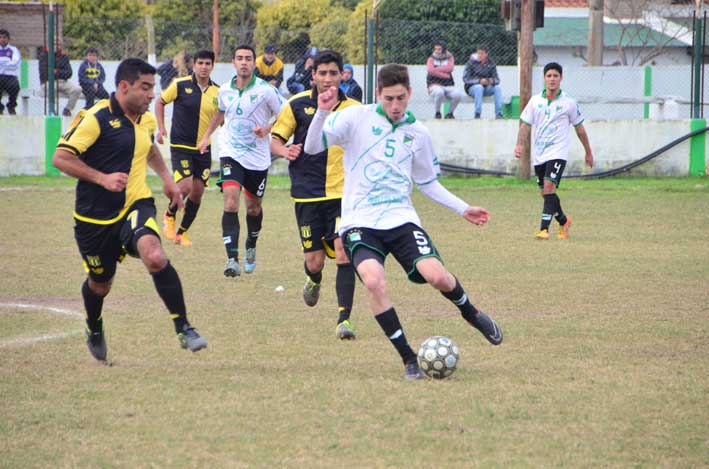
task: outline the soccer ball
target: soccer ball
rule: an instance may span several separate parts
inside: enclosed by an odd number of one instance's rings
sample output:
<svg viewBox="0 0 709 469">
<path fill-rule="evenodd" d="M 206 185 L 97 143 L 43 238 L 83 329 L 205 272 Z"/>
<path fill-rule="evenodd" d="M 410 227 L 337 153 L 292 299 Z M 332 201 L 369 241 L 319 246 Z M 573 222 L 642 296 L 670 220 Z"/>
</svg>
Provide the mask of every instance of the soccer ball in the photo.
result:
<svg viewBox="0 0 709 469">
<path fill-rule="evenodd" d="M 457 345 L 450 338 L 442 336 L 434 336 L 425 340 L 421 345 L 418 352 L 418 357 L 419 366 L 426 375 L 435 379 L 443 379 L 452 375 L 456 368 L 459 358 L 459 350 Z"/>
</svg>

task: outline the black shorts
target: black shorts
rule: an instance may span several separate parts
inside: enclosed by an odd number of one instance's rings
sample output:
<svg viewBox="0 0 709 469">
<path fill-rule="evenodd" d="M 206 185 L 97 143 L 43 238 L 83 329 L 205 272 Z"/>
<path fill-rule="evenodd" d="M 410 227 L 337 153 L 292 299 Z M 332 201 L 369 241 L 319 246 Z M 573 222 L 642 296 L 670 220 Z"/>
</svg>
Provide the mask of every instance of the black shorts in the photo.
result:
<svg viewBox="0 0 709 469">
<path fill-rule="evenodd" d="M 540 165 L 535 165 L 534 168 L 539 188 L 543 188 L 543 181 L 546 179 L 554 183 L 557 188 L 560 184 L 561 178 L 566 165 L 566 161 L 561 159 L 557 159 L 553 160 L 550 160 Z"/>
<path fill-rule="evenodd" d="M 334 241 L 338 236 L 338 232 L 341 213 L 341 198 L 314 202 L 295 202 L 295 213 L 304 252 L 310 252 L 322 250 L 324 249 L 328 257 L 335 258 Z"/>
<path fill-rule="evenodd" d="M 170 147 L 174 182 L 178 182 L 183 179 L 194 176 L 198 178 L 207 186 L 211 171 L 211 151 L 209 146 L 206 154 L 201 154 L 196 150 L 192 150 L 175 147 Z"/>
<path fill-rule="evenodd" d="M 252 198 L 263 199 L 267 182 L 268 170 L 253 170 L 245 168 L 237 161 L 228 157 L 220 158 L 220 177 L 216 184 L 222 189 L 225 185 L 235 184 L 241 187 L 245 194 Z"/>
<path fill-rule="evenodd" d="M 346 231 L 343 237 L 343 246 L 354 268 L 365 259 L 372 258 L 383 264 L 387 254 L 392 254 L 405 271 L 410 281 L 417 283 L 427 283 L 416 268 L 416 263 L 423 258 L 432 257 L 442 260 L 429 235 L 420 227 L 412 223 L 408 223 L 389 230 L 379 230 L 367 228 L 354 228 Z"/>
<path fill-rule="evenodd" d="M 74 228 L 75 238 L 86 269 L 93 280 L 102 283 L 111 279 L 115 275 L 117 263 L 123 260 L 125 253 L 138 258 L 137 242 L 140 237 L 150 234 L 159 237 L 159 229 L 155 218 L 156 210 L 153 197 L 136 201 L 123 218 L 111 224 L 105 225 L 85 222 L 77 220 Z"/>
</svg>

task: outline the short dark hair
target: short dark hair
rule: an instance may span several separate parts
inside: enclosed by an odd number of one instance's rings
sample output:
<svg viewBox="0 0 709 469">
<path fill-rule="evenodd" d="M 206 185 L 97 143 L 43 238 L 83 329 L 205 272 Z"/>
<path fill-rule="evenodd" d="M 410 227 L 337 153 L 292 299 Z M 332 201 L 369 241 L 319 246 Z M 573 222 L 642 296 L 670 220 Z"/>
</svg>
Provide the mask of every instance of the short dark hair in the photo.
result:
<svg viewBox="0 0 709 469">
<path fill-rule="evenodd" d="M 395 64 L 387 64 L 380 68 L 377 77 L 377 87 L 379 91 L 386 87 L 394 86 L 400 84 L 410 89 L 410 82 L 408 69 L 405 65 Z"/>
<path fill-rule="evenodd" d="M 93 54 L 99 55 L 98 54 L 98 49 L 94 47 L 88 47 L 86 51 L 86 55 L 94 53 Z"/>
<path fill-rule="evenodd" d="M 156 75 L 156 70 L 152 65 L 141 59 L 137 58 L 129 58 L 122 61 L 117 68 L 115 78 L 115 84 L 117 88 L 121 80 L 122 81 L 126 81 L 130 84 L 132 84 L 139 79 L 140 75 Z"/>
<path fill-rule="evenodd" d="M 550 70 L 555 70 L 559 72 L 559 74 L 563 76 L 563 70 L 561 65 L 555 62 L 550 62 L 544 66 L 543 73 L 543 75 L 547 75 L 545 74 Z"/>
<path fill-rule="evenodd" d="M 8 36 L 6 37 L 10 38 L 10 34 L 8 30 L 4 29 L 0 29 L 0 35 L 4 36 Z"/>
<path fill-rule="evenodd" d="M 237 51 L 240 50 L 250 50 L 255 61 L 256 55 L 255 48 L 250 45 L 246 44 L 242 44 L 237 46 L 234 50 L 232 57 L 235 57 Z"/>
<path fill-rule="evenodd" d="M 479 45 L 477 48 L 477 50 L 482 50 L 486 52 L 489 52 L 489 49 L 487 45 Z"/>
<path fill-rule="evenodd" d="M 213 51 L 205 50 L 199 50 L 194 56 L 194 60 L 201 59 L 210 59 L 213 64 L 215 61 L 215 55 Z"/>
<path fill-rule="evenodd" d="M 339 71 L 343 71 L 343 60 L 342 56 L 338 53 L 332 50 L 322 50 L 315 55 L 313 59 L 313 70 L 317 70 L 318 66 L 322 64 L 336 63 Z"/>
</svg>

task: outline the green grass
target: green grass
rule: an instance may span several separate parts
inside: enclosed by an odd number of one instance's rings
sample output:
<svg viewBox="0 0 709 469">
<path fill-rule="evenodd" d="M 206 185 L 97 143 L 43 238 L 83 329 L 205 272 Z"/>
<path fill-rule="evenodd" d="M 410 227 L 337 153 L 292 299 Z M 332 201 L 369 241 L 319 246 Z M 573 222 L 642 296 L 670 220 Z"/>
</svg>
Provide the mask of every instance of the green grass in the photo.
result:
<svg viewBox="0 0 709 469">
<path fill-rule="evenodd" d="M 224 250 L 221 239 L 221 194 L 209 190 L 192 232 L 193 248 L 164 245 L 183 282 L 191 321 L 209 340 L 209 349 L 193 354 L 180 350 L 169 320 L 140 261 L 131 258 L 121 265 L 104 310 L 112 368 L 95 363 L 83 343 L 81 318 L 47 313 L 45 306 L 81 312 L 80 286 L 84 278 L 72 231 L 73 180 L 66 178 L 17 178 L 0 179 L 1 261 L 0 304 L 37 304 L 35 310 L 0 305 L 0 467 L 194 466 L 203 467 L 619 467 L 703 467 L 709 463 L 709 236 L 709 182 L 706 178 L 684 179 L 625 178 L 594 181 L 563 180 L 559 195 L 573 222 L 571 240 L 534 241 L 542 202 L 533 183 L 512 178 L 448 178 L 443 182 L 466 201 L 489 208 L 493 218 L 486 227 L 474 227 L 415 193 L 419 212 L 450 270 L 458 276 L 473 301 L 497 319 L 506 334 L 503 346 L 493 347 L 461 320 L 454 307 L 429 287 L 410 284 L 393 258 L 387 261 L 388 285 L 410 342 L 416 346 L 430 335 L 448 335 L 461 347 L 461 364 L 451 380 L 405 382 L 400 361 L 369 312 L 363 286 L 357 285 L 353 318 L 358 340 L 344 343 L 335 340 L 334 263 L 327 263 L 320 303 L 313 309 L 302 304 L 302 260 L 286 177 L 269 179 L 256 274 L 231 279 L 223 278 Z M 66 336 L 29 344 L 21 341 L 45 334 Z M 165 197 L 158 196 L 159 211 L 165 209 Z"/>
</svg>

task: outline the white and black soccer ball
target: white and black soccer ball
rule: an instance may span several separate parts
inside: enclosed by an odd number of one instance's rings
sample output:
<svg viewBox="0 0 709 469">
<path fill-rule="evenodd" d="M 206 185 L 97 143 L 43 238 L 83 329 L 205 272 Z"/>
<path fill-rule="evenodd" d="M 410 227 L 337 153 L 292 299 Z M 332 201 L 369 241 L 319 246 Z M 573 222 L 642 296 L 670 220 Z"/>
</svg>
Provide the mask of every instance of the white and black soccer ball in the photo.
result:
<svg viewBox="0 0 709 469">
<path fill-rule="evenodd" d="M 418 362 L 421 369 L 426 375 L 435 379 L 443 379 L 452 375 L 456 369 L 459 359 L 459 350 L 457 345 L 450 338 L 443 336 L 434 336 L 425 340 L 421 345 L 418 352 Z"/>
</svg>

